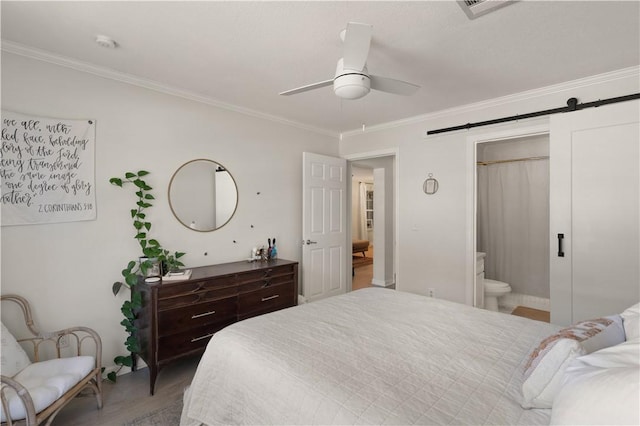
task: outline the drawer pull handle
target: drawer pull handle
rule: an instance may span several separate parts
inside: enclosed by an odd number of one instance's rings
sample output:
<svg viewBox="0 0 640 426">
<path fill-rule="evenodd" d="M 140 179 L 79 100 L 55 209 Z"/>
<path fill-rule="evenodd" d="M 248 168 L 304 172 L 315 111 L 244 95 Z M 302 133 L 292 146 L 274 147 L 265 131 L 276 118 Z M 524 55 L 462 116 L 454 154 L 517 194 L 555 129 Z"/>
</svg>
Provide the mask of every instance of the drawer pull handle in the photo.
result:
<svg viewBox="0 0 640 426">
<path fill-rule="evenodd" d="M 262 298 L 261 301 L 263 302 L 274 299 L 279 297 L 279 295 L 278 294 L 268 297 Z"/>
<path fill-rule="evenodd" d="M 191 341 L 192 342 L 194 342 L 208 338 L 214 335 L 216 333 L 209 333 L 209 334 L 201 336 L 196 338 L 192 338 Z"/>
<path fill-rule="evenodd" d="M 192 317 L 190 318 L 194 319 L 206 316 L 211 315 L 216 313 L 215 309 L 214 311 L 211 311 L 199 314 L 192 315 Z"/>
<path fill-rule="evenodd" d="M 264 280 L 264 284 L 262 285 L 262 289 L 263 288 L 267 287 L 271 285 L 271 278 Z"/>
</svg>

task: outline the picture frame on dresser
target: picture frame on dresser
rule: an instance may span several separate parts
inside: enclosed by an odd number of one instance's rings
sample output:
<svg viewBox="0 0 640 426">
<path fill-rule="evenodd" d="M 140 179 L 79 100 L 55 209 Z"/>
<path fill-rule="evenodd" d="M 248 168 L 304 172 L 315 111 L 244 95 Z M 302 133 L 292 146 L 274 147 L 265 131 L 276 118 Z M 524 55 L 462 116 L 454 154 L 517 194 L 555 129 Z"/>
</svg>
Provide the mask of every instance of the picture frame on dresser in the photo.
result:
<svg viewBox="0 0 640 426">
<path fill-rule="evenodd" d="M 298 289 L 298 262 L 281 259 L 273 259 L 268 261 L 256 262 L 243 261 L 191 268 L 191 278 L 180 281 L 162 281 L 151 283 L 141 280 L 137 287 L 142 295 L 142 306 L 136 313 L 135 323 L 141 351 L 134 355 L 133 371 L 137 370 L 137 357 L 141 358 L 148 366 L 150 374 L 150 394 L 154 395 L 157 376 L 161 368 L 182 358 L 204 352 L 208 342 L 215 333 L 229 325 L 242 320 L 297 305 Z"/>
</svg>

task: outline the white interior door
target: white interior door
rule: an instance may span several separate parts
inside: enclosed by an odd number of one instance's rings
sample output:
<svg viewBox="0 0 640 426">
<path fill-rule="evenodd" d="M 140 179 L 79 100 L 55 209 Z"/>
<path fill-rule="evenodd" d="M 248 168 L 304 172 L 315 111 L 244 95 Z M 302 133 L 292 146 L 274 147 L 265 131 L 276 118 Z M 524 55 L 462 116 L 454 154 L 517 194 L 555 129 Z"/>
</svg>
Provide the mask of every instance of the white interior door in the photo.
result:
<svg viewBox="0 0 640 426">
<path fill-rule="evenodd" d="M 347 214 L 346 201 L 347 183 L 346 160 L 322 155 L 304 152 L 303 157 L 303 221 L 302 292 L 308 302 L 346 292 L 346 275 L 347 243 L 346 224 Z"/>
<path fill-rule="evenodd" d="M 618 313 L 640 300 L 640 238 L 639 234 L 640 200 L 640 101 L 630 101 L 551 117 L 550 166 L 550 208 L 551 256 L 550 263 L 551 323 L 568 324 L 581 320 Z"/>
</svg>

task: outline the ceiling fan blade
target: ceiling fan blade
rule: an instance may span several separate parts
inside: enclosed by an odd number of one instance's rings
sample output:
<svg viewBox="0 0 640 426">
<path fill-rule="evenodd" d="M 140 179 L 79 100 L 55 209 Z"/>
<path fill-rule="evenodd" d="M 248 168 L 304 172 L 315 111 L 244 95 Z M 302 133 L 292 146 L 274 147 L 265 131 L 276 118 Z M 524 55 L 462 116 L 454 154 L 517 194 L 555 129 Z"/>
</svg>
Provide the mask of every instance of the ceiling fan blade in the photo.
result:
<svg viewBox="0 0 640 426">
<path fill-rule="evenodd" d="M 421 87 L 414 84 L 399 80 L 383 77 L 373 75 L 369 75 L 370 79 L 370 88 L 381 91 L 405 96 L 414 94 Z"/>
<path fill-rule="evenodd" d="M 280 93 L 280 95 L 287 96 L 308 91 L 328 86 L 333 84 L 333 79 L 328 80 L 311 84 L 297 88 L 286 91 Z"/>
<path fill-rule="evenodd" d="M 366 64 L 369 51 L 372 33 L 372 25 L 352 22 L 349 22 L 345 32 L 343 50 L 344 68 L 359 71 L 363 70 Z"/>
</svg>

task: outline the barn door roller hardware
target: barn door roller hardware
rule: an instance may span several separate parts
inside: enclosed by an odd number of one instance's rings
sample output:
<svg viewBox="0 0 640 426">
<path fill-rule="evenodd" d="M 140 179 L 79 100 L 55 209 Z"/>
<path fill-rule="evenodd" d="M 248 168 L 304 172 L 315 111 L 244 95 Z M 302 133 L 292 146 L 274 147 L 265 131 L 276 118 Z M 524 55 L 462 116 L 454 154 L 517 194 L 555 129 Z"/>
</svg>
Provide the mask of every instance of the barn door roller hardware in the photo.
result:
<svg viewBox="0 0 640 426">
<path fill-rule="evenodd" d="M 578 98 L 569 98 L 567 101 L 567 106 L 524 114 L 505 117 L 475 123 L 471 123 L 445 128 L 427 131 L 427 135 L 431 135 L 466 129 L 513 121 L 554 114 L 559 113 L 570 112 L 583 109 L 632 100 L 640 99 L 640 93 L 633 94 L 585 103 L 578 103 Z"/>
</svg>

